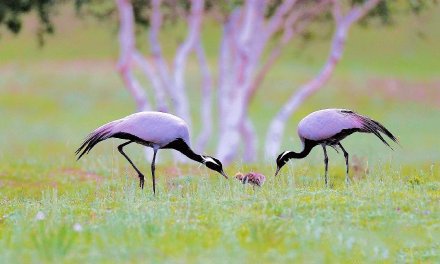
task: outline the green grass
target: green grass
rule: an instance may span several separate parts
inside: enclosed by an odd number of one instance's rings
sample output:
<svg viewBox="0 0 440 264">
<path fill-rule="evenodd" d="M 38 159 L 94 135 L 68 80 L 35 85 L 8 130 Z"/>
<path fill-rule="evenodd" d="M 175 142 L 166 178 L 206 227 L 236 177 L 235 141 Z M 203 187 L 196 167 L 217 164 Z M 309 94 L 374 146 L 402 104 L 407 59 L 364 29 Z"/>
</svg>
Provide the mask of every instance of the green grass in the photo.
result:
<svg viewBox="0 0 440 264">
<path fill-rule="evenodd" d="M 108 29 L 94 23 L 73 21 L 64 24 L 42 50 L 38 49 L 31 33 L 26 32 L 14 39 L 6 35 L 0 41 L 0 216 L 0 262 L 4 263 L 153 262 L 210 262 L 219 263 L 304 262 L 417 262 L 438 263 L 440 259 L 440 191 L 439 112 L 438 73 L 440 59 L 435 51 L 440 44 L 437 27 L 439 17 L 433 13 L 420 19 L 430 39 L 422 41 L 410 32 L 415 27 L 413 20 L 403 21 L 402 27 L 364 32 L 357 27 L 348 43 L 346 56 L 329 84 L 299 109 L 288 123 L 283 148 L 299 150 L 300 145 L 296 135 L 296 124 L 306 114 L 319 108 L 344 107 L 355 109 L 380 121 L 399 137 L 402 144 L 391 151 L 372 135 L 354 135 L 343 142 L 351 157 L 351 175 L 355 182 L 349 187 L 344 186 L 344 157 L 330 149 L 330 188 L 324 188 L 322 151 L 316 147 L 306 160 L 289 162 L 278 178 L 274 178 L 274 161 L 260 159 L 256 164 L 243 164 L 240 159 L 225 170 L 231 177 L 238 171 L 256 170 L 267 175 L 268 179 L 263 187 L 254 191 L 234 180 L 225 181 L 222 177 L 192 163 L 174 166 L 167 151 L 159 152 L 157 195 L 152 196 L 149 166 L 140 147 L 130 146 L 127 151 L 147 177 L 145 190 L 139 190 L 136 174 L 115 149 L 119 141 L 113 140 L 100 144 L 80 162 L 75 161 L 74 152 L 88 132 L 105 122 L 134 112 L 134 104 L 114 70 L 117 47 Z M 265 81 L 250 109 L 262 147 L 267 126 L 281 104 L 293 89 L 315 74 L 324 57 L 327 47 L 325 43 L 314 43 L 302 54 L 296 48 L 289 49 Z M 188 72 L 188 85 L 193 103 L 198 101 L 198 79 L 191 66 Z M 389 81 L 395 81 L 402 92 L 388 95 Z M 215 39 L 208 37 L 210 57 L 216 51 Z M 215 134 L 206 153 L 214 153 Z M 200 127 L 196 110 L 193 115 L 197 132 Z M 35 219 L 40 211 L 45 216 L 43 220 Z"/>
<path fill-rule="evenodd" d="M 104 176 L 97 182 L 91 179 L 84 181 L 79 180 L 76 174 L 52 174 L 50 181 L 57 188 L 45 188 L 39 193 L 32 194 L 25 187 L 9 186 L 2 191 L 0 255 L 5 263 L 22 262 L 127 262 L 214 262 L 219 263 L 242 262 L 321 262 L 325 261 L 350 262 L 405 262 L 420 261 L 433 263 L 439 261 L 440 239 L 438 201 L 440 194 L 438 167 L 429 168 L 393 170 L 390 164 L 372 169 L 367 177 L 346 188 L 343 184 L 343 170 L 333 170 L 331 181 L 334 187 L 326 190 L 320 177 L 321 167 L 295 166 L 283 172 L 279 178 L 270 177 L 264 188 L 254 191 L 235 181 L 226 181 L 219 177 L 207 175 L 205 171 L 175 178 L 165 178 L 163 168 L 159 170 L 158 196 L 153 197 L 149 180 L 144 191 L 139 190 L 133 174 L 118 169 L 113 176 Z M 104 168 L 112 167 L 110 160 L 100 160 Z M 35 218 L 39 211 L 47 217 L 39 221 Z M 73 231 L 76 223 L 82 226 L 82 232 Z M 274 170 L 260 166 L 269 176 Z"/>
</svg>

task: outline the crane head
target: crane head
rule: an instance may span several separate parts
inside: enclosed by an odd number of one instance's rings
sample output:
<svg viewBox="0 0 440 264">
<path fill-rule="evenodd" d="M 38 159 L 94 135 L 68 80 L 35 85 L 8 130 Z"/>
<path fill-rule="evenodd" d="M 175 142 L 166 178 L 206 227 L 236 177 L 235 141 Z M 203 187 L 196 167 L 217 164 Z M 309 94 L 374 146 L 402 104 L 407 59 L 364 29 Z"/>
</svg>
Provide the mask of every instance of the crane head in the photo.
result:
<svg viewBox="0 0 440 264">
<path fill-rule="evenodd" d="M 228 177 L 223 170 L 223 167 L 221 162 L 217 159 L 213 157 L 209 156 L 203 156 L 203 162 L 207 168 L 208 167 L 210 169 L 218 172 L 227 179 L 228 179 Z"/>
<path fill-rule="evenodd" d="M 291 157 L 290 156 L 291 151 L 285 151 L 279 155 L 276 160 L 277 168 L 276 173 L 275 171 L 275 175 L 276 177 L 282 167 L 286 164 Z"/>
</svg>

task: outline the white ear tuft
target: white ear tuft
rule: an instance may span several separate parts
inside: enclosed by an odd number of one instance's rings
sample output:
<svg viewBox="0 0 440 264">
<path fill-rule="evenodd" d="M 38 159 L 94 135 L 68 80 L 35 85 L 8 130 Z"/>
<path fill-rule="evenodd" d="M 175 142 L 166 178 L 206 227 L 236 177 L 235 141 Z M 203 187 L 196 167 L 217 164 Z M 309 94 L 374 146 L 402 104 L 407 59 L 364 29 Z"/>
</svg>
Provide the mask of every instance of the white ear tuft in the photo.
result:
<svg viewBox="0 0 440 264">
<path fill-rule="evenodd" d="M 286 154 L 290 152 L 291 151 L 286 151 L 281 154 L 280 159 L 282 159 Z"/>
<path fill-rule="evenodd" d="M 208 163 L 208 162 L 218 165 L 218 164 L 215 160 L 210 157 L 204 157 L 204 163 Z"/>
</svg>

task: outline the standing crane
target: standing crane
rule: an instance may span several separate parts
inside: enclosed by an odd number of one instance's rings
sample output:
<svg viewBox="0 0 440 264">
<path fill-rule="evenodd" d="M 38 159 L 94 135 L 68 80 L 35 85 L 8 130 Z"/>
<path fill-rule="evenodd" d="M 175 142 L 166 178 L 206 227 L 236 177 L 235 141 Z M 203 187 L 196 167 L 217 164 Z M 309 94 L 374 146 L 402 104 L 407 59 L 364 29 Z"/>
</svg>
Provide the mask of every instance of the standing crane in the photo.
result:
<svg viewBox="0 0 440 264">
<path fill-rule="evenodd" d="M 118 146 L 118 150 L 129 162 L 138 174 L 140 182 L 139 185 L 143 190 L 144 184 L 144 176 L 122 149 L 133 142 L 135 143 L 152 148 L 154 152 L 151 167 L 153 187 L 153 192 L 155 195 L 155 163 L 156 155 L 159 149 L 173 149 L 178 151 L 193 160 L 201 163 L 210 169 L 218 172 L 228 180 L 228 176 L 223 171 L 222 163 L 217 159 L 213 157 L 196 154 L 190 147 L 189 132 L 186 123 L 180 118 L 171 114 L 151 111 L 145 111 L 136 113 L 108 123 L 91 132 L 76 152 L 78 161 L 83 155 L 87 153 L 98 143 L 109 138 L 116 138 L 129 140 Z"/>
<path fill-rule="evenodd" d="M 299 153 L 292 151 L 286 151 L 280 154 L 276 160 L 277 166 L 275 177 L 282 167 L 291 159 L 301 159 L 307 156 L 314 147 L 318 145 L 322 146 L 324 154 L 325 172 L 325 183 L 328 187 L 327 172 L 328 174 L 328 158 L 326 148 L 328 146 L 332 147 L 337 151 L 338 146 L 344 154 L 346 165 L 346 176 L 345 181 L 349 184 L 349 155 L 340 142 L 345 138 L 355 132 L 372 133 L 378 137 L 383 143 L 392 149 L 388 143 L 380 133 L 384 134 L 397 143 L 399 142 L 394 135 L 385 128 L 382 124 L 367 117 L 346 109 L 323 109 L 312 113 L 303 118 L 298 125 L 298 134 L 303 144 L 303 150 Z"/>
</svg>

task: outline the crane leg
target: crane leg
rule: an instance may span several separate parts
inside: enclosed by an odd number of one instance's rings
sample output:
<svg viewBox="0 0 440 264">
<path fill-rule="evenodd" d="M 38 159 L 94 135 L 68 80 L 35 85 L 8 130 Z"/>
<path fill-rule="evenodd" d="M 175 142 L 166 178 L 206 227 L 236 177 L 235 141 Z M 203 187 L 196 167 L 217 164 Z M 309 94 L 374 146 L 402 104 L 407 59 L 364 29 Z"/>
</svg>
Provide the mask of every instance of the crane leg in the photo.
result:
<svg viewBox="0 0 440 264">
<path fill-rule="evenodd" d="M 136 171 L 138 174 L 138 175 L 140 182 L 139 186 L 143 189 L 144 185 L 144 176 L 138 169 L 127 155 L 124 153 L 123 148 L 128 145 L 132 143 L 133 143 L 133 141 L 129 141 L 127 142 L 122 144 L 118 146 L 118 150 L 129 162 Z"/>
<path fill-rule="evenodd" d="M 346 184 L 349 184 L 350 183 L 349 172 L 349 155 L 340 143 L 338 143 L 338 145 L 341 149 L 343 151 L 346 163 L 346 179 L 345 177 Z"/>
<path fill-rule="evenodd" d="M 324 154 L 325 171 L 325 184 L 327 188 L 328 186 L 328 180 L 327 176 L 328 172 L 328 158 L 327 154 L 326 147 L 325 145 L 322 145 Z"/>
<path fill-rule="evenodd" d="M 152 161 L 151 168 L 152 174 L 153 190 L 154 196 L 155 194 L 155 162 L 157 151 L 157 149 L 154 149 L 153 159 Z"/>
</svg>

